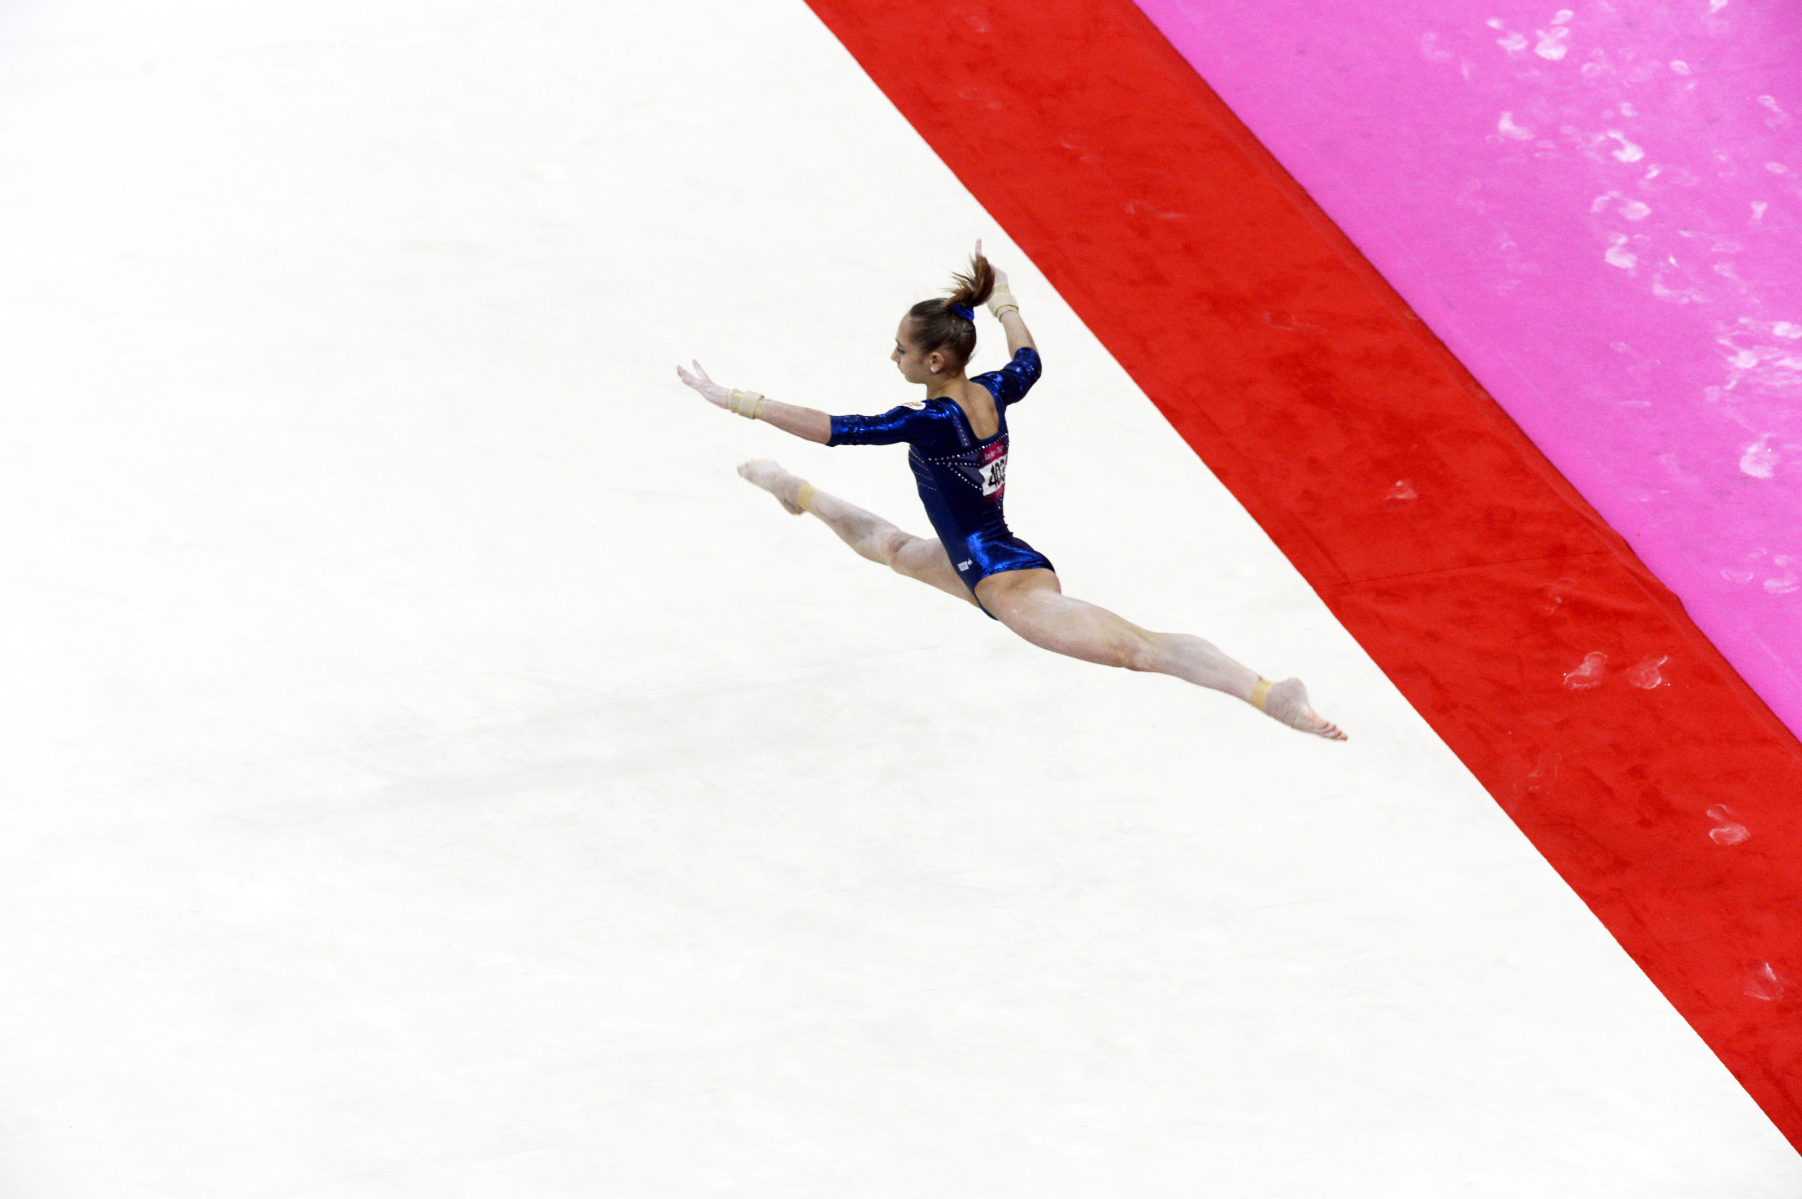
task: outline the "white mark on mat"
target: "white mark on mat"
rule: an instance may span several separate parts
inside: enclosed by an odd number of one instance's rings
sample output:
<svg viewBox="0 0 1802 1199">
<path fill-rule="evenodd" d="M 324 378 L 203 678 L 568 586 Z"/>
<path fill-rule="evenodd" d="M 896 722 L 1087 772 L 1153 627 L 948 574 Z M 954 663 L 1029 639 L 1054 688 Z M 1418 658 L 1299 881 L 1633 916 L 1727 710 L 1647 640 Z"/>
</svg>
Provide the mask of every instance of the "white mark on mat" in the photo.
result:
<svg viewBox="0 0 1802 1199">
<path fill-rule="evenodd" d="M 1438 47 L 1438 37 L 1436 33 L 1429 32 L 1421 36 L 1420 43 L 1421 51 L 1424 57 L 1431 61 L 1449 61 L 1453 56 L 1452 52 Z"/>
<path fill-rule="evenodd" d="M 1557 779 L 1563 756 L 1553 753 L 1547 753 L 1539 756 L 1533 768 L 1522 777 L 1521 793 L 1531 795 L 1541 792 L 1545 787 Z"/>
<path fill-rule="evenodd" d="M 1768 433 L 1744 448 L 1739 464 L 1742 473 L 1755 478 L 1768 479 L 1773 477 L 1778 460 L 1778 455 L 1769 445 L 1772 434 Z"/>
<path fill-rule="evenodd" d="M 1417 493 L 1409 480 L 1403 479 L 1396 482 L 1385 494 L 1383 498 L 1387 501 L 1407 502 L 1417 499 Z"/>
<path fill-rule="evenodd" d="M 1610 237 L 1610 247 L 1605 253 L 1604 257 L 1607 264 L 1632 272 L 1637 264 L 1637 256 L 1625 249 L 1628 238 L 1624 235 L 1617 234 Z"/>
<path fill-rule="evenodd" d="M 1708 302 L 1706 295 L 1692 288 L 1674 290 L 1665 285 L 1662 278 L 1654 276 L 1652 291 L 1656 298 L 1677 304 L 1704 303 Z"/>
<path fill-rule="evenodd" d="M 1267 310 L 1262 313 L 1263 320 L 1272 327 L 1286 331 L 1309 332 L 1324 334 L 1328 332 L 1325 327 L 1308 323 L 1301 320 L 1293 313 L 1279 310 L 1275 311 Z"/>
<path fill-rule="evenodd" d="M 1743 390 L 1760 395 L 1792 397 L 1802 393 L 1802 352 L 1796 344 L 1796 338 L 1778 331 L 1778 322 L 1765 322 L 1742 316 L 1736 330 L 1722 324 L 1722 335 L 1715 340 L 1723 349 L 1729 376 L 1723 391 Z M 1781 337 L 1783 344 L 1765 342 L 1748 347 L 1738 344 L 1738 338 L 1760 338 L 1766 333 Z M 1780 322 L 1786 330 L 1793 327 L 1793 322 Z"/>
<path fill-rule="evenodd" d="M 1621 142 L 1621 148 L 1611 152 L 1613 157 L 1623 163 L 1637 162 L 1644 157 L 1644 151 L 1641 147 L 1627 139 L 1622 131 L 1608 130 L 1606 136 Z"/>
<path fill-rule="evenodd" d="M 1718 825 L 1709 832 L 1710 839 L 1721 845 L 1732 845 L 1741 843 L 1749 838 L 1749 831 L 1744 825 L 1737 822 L 1735 813 L 1725 805 L 1715 805 L 1707 809 L 1707 816 Z"/>
<path fill-rule="evenodd" d="M 1768 207 L 1768 203 L 1756 201 L 1751 203 L 1754 224 L 1761 221 L 1765 211 Z"/>
<path fill-rule="evenodd" d="M 1498 132 L 1504 137 L 1516 140 L 1530 140 L 1535 136 L 1532 130 L 1515 123 L 1512 112 L 1504 111 L 1500 116 L 1497 126 Z"/>
<path fill-rule="evenodd" d="M 1762 586 L 1769 594 L 1786 594 L 1796 591 L 1802 584 L 1795 571 L 1789 568 L 1798 561 L 1787 555 L 1777 555 L 1773 560 L 1775 565 L 1784 573 L 1766 579 Z"/>
<path fill-rule="evenodd" d="M 1602 680 L 1607 660 L 1607 654 L 1599 652 L 1593 652 L 1586 655 L 1581 665 L 1565 675 L 1563 681 L 1565 686 L 1572 689 L 1589 689 L 1599 685 Z"/>
<path fill-rule="evenodd" d="M 1551 615 L 1558 611 L 1567 596 L 1575 591 L 1577 584 L 1575 578 L 1559 578 L 1546 589 L 1547 604 L 1541 610 L 1543 615 Z"/>
<path fill-rule="evenodd" d="M 1747 980 L 1743 990 L 1748 997 L 1765 1002 L 1775 1002 L 1783 998 L 1787 990 L 1786 982 L 1767 961 L 1747 970 Z"/>
<path fill-rule="evenodd" d="M 1540 42 L 1535 47 L 1535 54 L 1550 61 L 1560 61 L 1568 54 L 1568 47 L 1565 43 L 1569 37 L 1570 29 L 1558 25 L 1549 31 L 1535 30 Z"/>
<path fill-rule="evenodd" d="M 1672 60 L 1669 64 L 1671 70 L 1676 74 L 1683 76 L 1691 75 L 1691 68 L 1685 61 L 1679 60 Z"/>
<path fill-rule="evenodd" d="M 1649 655 L 1623 673 L 1630 684 L 1641 689 L 1652 690 L 1667 683 L 1662 676 L 1660 668 L 1669 660 L 1668 655 Z"/>
<path fill-rule="evenodd" d="M 1773 324 L 1772 333 L 1776 336 L 1792 340 L 1802 338 L 1802 326 L 1788 321 L 1778 321 Z"/>
<path fill-rule="evenodd" d="M 1599 164 L 1606 164 L 1605 152 L 1608 140 L 1601 134 L 1588 133 L 1572 125 L 1566 124 L 1560 126 L 1559 132 L 1573 140 L 1584 155 Z"/>
<path fill-rule="evenodd" d="M 1792 120 L 1789 116 L 1779 105 L 1773 96 L 1762 95 L 1755 98 L 1756 102 L 1770 110 L 1773 116 L 1766 118 L 1764 123 L 1770 128 L 1778 128 L 1788 124 Z"/>
<path fill-rule="evenodd" d="M 1775 175 L 1785 175 L 1789 173 L 1788 169 L 1783 163 L 1774 162 L 1767 162 L 1763 165 L 1767 171 Z"/>
<path fill-rule="evenodd" d="M 1613 203 L 1617 214 L 1630 221 L 1641 221 L 1653 212 L 1649 205 L 1641 201 L 1625 197 L 1616 192 L 1609 192 L 1595 198 L 1590 205 L 1590 213 L 1598 213 Z"/>
</svg>

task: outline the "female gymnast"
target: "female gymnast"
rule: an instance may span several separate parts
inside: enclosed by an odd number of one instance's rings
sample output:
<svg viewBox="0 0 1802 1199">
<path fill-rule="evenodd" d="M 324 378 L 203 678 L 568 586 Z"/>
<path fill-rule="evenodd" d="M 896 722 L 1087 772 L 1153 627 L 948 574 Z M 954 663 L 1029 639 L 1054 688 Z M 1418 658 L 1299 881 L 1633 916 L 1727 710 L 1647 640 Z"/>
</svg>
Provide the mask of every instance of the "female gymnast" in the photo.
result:
<svg viewBox="0 0 1802 1199">
<path fill-rule="evenodd" d="M 812 513 L 859 554 L 973 604 L 1035 646 L 1091 662 L 1172 676 L 1238 697 L 1293 728 L 1333 740 L 1346 740 L 1346 733 L 1311 710 L 1304 684 L 1293 678 L 1273 684 L 1195 635 L 1149 632 L 1098 606 L 1063 595 L 1051 562 L 1009 531 L 1002 515 L 1009 442 L 1005 411 L 1023 398 L 1042 371 L 1039 356 L 1006 280 L 984 257 L 978 241 L 968 275 L 953 275 L 956 285 L 947 298 L 916 303 L 899 324 L 892 358 L 907 382 L 926 386 L 925 401 L 902 405 L 878 416 L 836 416 L 717 385 L 695 361 L 692 373 L 678 366 L 678 377 L 712 404 L 826 446 L 906 442 L 919 493 L 938 539 L 919 538 L 844 500 L 817 490 L 770 460 L 752 460 L 737 468 L 742 477 L 771 493 L 790 514 Z M 1006 332 L 1011 361 L 999 371 L 967 378 L 964 370 L 977 341 L 973 307 L 985 303 Z"/>
</svg>

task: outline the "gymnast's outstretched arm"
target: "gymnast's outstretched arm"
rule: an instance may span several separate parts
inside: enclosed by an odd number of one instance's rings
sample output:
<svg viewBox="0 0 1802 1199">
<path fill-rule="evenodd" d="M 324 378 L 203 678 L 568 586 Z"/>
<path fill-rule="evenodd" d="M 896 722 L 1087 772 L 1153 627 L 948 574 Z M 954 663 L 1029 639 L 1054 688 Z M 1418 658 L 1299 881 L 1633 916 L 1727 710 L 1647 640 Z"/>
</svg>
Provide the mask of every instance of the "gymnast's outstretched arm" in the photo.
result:
<svg viewBox="0 0 1802 1199">
<path fill-rule="evenodd" d="M 804 440 L 825 444 L 831 438 L 831 417 L 827 414 L 815 409 L 773 401 L 755 393 L 728 389 L 712 381 L 698 362 L 694 360 L 692 374 L 681 366 L 677 367 L 678 378 L 714 405 L 764 422 Z"/>
</svg>

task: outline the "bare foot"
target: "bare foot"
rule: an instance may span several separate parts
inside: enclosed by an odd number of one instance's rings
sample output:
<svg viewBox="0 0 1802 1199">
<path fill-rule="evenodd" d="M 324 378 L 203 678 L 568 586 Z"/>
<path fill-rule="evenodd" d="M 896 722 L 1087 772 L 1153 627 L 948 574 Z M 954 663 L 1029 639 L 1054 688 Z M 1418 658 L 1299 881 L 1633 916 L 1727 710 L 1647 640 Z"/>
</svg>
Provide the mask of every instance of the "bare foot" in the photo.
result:
<svg viewBox="0 0 1802 1199">
<path fill-rule="evenodd" d="M 1294 728 L 1332 740 L 1342 741 L 1348 739 L 1347 735 L 1335 725 L 1321 717 L 1309 706 L 1306 688 L 1299 679 L 1293 678 L 1275 684 L 1267 696 L 1264 707 L 1266 714 Z"/>
<path fill-rule="evenodd" d="M 794 501 L 803 482 L 788 473 L 776 461 L 765 459 L 746 461 L 736 469 L 741 477 L 772 494 L 787 512 L 797 515 L 803 514 L 803 509 Z"/>
</svg>

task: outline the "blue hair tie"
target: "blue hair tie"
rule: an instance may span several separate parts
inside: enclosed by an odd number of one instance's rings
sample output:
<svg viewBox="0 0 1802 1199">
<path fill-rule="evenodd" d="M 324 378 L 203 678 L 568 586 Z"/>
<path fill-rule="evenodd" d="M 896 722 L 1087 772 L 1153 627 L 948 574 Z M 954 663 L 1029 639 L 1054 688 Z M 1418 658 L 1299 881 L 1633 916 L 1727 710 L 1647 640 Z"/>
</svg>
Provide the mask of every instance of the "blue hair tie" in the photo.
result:
<svg viewBox="0 0 1802 1199">
<path fill-rule="evenodd" d="M 950 304 L 947 309 L 955 315 L 967 321 L 973 321 L 974 312 L 972 308 L 967 307 L 960 305 Z"/>
</svg>

